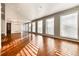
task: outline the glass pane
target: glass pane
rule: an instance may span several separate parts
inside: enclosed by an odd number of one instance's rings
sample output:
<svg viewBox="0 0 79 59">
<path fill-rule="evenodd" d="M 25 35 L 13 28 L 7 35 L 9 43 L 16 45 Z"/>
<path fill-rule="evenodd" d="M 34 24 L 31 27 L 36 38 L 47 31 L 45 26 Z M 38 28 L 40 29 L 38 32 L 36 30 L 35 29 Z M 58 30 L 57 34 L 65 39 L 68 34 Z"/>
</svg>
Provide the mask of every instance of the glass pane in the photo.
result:
<svg viewBox="0 0 79 59">
<path fill-rule="evenodd" d="M 35 32 L 35 26 L 36 26 L 34 21 L 32 24 L 32 32 Z"/>
<path fill-rule="evenodd" d="M 24 32 L 28 32 L 28 24 L 24 24 L 23 26 L 23 30 Z"/>
<path fill-rule="evenodd" d="M 22 30 L 21 34 L 22 38 L 27 36 L 28 32 L 28 24 L 23 24 L 22 26 Z"/>
<path fill-rule="evenodd" d="M 77 24 L 78 20 L 77 17 L 77 13 L 72 13 L 74 14 L 71 14 L 63 16 L 60 17 L 60 35 L 64 37 L 75 38 L 77 39 L 78 37 L 78 22 Z"/>
<path fill-rule="evenodd" d="M 31 32 L 31 23 L 29 23 L 29 32 Z"/>
<path fill-rule="evenodd" d="M 54 35 L 54 18 L 50 18 L 46 20 L 46 34 L 49 34 Z"/>
<path fill-rule="evenodd" d="M 42 28 L 43 24 L 42 26 L 43 22 L 42 24 L 43 21 L 41 20 L 37 22 L 39 23 L 37 25 L 38 29 L 38 33 L 42 33 Z"/>
</svg>

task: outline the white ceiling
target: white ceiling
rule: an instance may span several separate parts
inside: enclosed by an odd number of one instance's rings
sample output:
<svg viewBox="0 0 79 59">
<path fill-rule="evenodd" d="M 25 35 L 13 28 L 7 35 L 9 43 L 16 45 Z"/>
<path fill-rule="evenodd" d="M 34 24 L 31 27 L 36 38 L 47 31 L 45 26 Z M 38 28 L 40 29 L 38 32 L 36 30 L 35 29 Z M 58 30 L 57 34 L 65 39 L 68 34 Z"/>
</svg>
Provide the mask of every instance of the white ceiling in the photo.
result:
<svg viewBox="0 0 79 59">
<path fill-rule="evenodd" d="M 67 4 L 61 3 L 6 3 L 7 8 L 12 9 L 13 9 L 16 14 L 20 16 L 23 20 L 29 20 L 27 21 L 31 20 L 45 16 L 51 14 L 64 10 L 71 8 L 75 6 L 79 5 L 79 4 L 72 4 L 68 3 L 70 4 L 65 3 Z"/>
</svg>

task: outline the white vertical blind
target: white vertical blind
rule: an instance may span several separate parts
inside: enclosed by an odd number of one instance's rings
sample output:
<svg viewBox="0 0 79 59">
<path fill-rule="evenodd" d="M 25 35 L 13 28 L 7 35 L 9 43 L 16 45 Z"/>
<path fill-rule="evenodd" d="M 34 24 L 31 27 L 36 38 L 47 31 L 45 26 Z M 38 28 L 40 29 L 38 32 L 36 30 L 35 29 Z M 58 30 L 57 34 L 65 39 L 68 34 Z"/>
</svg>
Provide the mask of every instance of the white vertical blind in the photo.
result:
<svg viewBox="0 0 79 59">
<path fill-rule="evenodd" d="M 42 31 L 43 21 L 41 20 L 39 21 L 38 21 L 37 25 L 38 29 L 38 33 L 42 33 Z"/>
<path fill-rule="evenodd" d="M 47 19 L 46 20 L 46 34 L 54 35 L 54 17 L 51 18 Z"/>
<path fill-rule="evenodd" d="M 31 32 L 31 23 L 29 23 L 29 32 Z"/>
<path fill-rule="evenodd" d="M 78 21 L 77 17 L 78 19 L 78 14 L 77 13 L 73 13 L 68 15 L 62 16 L 60 18 L 60 35 L 64 37 L 73 38 L 78 39 Z"/>
<path fill-rule="evenodd" d="M 35 23 L 36 22 L 33 22 L 32 25 L 32 32 L 35 32 L 35 26 L 36 28 Z"/>
</svg>

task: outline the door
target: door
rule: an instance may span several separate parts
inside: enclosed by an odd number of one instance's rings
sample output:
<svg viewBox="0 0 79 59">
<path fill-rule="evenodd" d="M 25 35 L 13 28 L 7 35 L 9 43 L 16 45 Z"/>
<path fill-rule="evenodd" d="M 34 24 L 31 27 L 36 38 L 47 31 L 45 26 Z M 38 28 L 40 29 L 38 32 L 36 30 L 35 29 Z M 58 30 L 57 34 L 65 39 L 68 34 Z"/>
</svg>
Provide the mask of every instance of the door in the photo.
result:
<svg viewBox="0 0 79 59">
<path fill-rule="evenodd" d="M 11 35 L 11 23 L 7 23 L 7 35 Z"/>
</svg>

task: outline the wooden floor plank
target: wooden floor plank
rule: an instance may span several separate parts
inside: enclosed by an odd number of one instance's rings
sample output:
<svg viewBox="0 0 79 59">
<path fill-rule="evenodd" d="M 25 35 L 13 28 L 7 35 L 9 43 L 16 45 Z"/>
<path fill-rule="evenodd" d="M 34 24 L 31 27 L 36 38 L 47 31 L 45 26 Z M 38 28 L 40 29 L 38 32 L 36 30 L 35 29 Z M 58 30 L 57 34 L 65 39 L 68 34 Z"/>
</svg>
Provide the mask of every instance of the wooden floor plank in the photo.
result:
<svg viewBox="0 0 79 59">
<path fill-rule="evenodd" d="M 29 43 L 29 45 L 37 51 L 38 51 L 38 48 L 37 48 L 33 45 Z"/>
<path fill-rule="evenodd" d="M 25 49 L 26 48 L 32 56 L 37 56 L 30 50 L 32 49 L 29 49 L 26 45 Z"/>
<path fill-rule="evenodd" d="M 16 56 L 21 56 L 19 52 Z"/>
<path fill-rule="evenodd" d="M 34 49 L 29 45 L 28 46 L 27 44 L 28 48 L 30 48 L 35 55 L 37 55 L 37 52 L 39 52 Z"/>
<path fill-rule="evenodd" d="M 20 51 L 21 56 L 25 56 L 25 54 L 23 50 Z"/>
<path fill-rule="evenodd" d="M 23 49 L 25 53 L 26 56 L 31 56 L 31 55 L 25 48 L 25 46 Z"/>
</svg>

